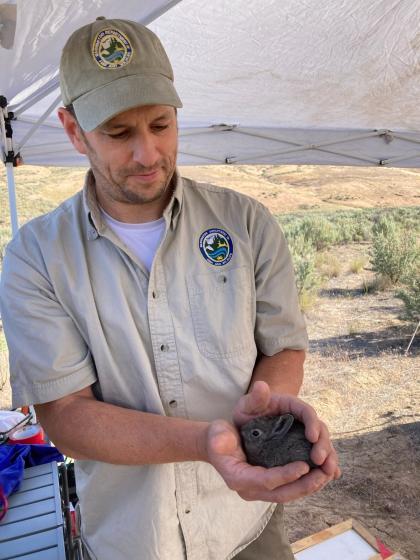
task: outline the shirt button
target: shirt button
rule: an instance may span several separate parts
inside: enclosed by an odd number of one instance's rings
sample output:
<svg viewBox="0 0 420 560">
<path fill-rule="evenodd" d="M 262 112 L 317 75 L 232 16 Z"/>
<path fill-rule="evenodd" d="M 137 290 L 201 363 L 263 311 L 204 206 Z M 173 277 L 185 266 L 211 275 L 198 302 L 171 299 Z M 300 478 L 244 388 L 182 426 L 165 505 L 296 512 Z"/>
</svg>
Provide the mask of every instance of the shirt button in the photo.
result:
<svg viewBox="0 0 420 560">
<path fill-rule="evenodd" d="M 185 512 L 185 514 L 188 514 L 192 511 L 190 509 L 186 509 Z"/>
<path fill-rule="evenodd" d="M 160 350 L 163 352 L 167 351 L 169 350 L 169 346 L 167 344 L 163 344 L 160 346 Z"/>
<path fill-rule="evenodd" d="M 217 281 L 222 284 L 226 283 L 227 281 L 227 277 L 224 275 L 220 275 L 219 277 L 218 275 Z"/>
<path fill-rule="evenodd" d="M 156 299 L 158 296 L 156 292 L 154 291 L 153 290 L 152 295 L 153 299 Z"/>
<path fill-rule="evenodd" d="M 176 408 L 177 406 L 177 402 L 176 400 L 173 400 L 169 401 L 169 406 L 172 408 Z"/>
</svg>

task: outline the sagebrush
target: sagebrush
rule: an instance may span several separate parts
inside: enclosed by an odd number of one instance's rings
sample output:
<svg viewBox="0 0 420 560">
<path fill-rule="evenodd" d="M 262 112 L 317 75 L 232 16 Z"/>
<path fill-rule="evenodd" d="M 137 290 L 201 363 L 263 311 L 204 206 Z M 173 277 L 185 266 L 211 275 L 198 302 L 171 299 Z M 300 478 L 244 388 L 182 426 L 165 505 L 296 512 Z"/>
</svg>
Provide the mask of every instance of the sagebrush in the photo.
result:
<svg viewBox="0 0 420 560">
<path fill-rule="evenodd" d="M 412 275 L 403 278 L 402 283 L 402 288 L 395 294 L 404 302 L 404 310 L 402 316 L 402 318 L 409 321 L 418 322 L 420 319 L 420 265 L 417 263 Z"/>
<path fill-rule="evenodd" d="M 373 242 L 371 252 L 371 262 L 373 270 L 387 279 L 394 285 L 398 284 L 402 280 L 411 276 L 414 272 L 415 265 L 419 255 L 419 249 L 415 233 L 400 226 L 394 219 L 384 215 L 372 228 L 373 234 Z"/>
</svg>

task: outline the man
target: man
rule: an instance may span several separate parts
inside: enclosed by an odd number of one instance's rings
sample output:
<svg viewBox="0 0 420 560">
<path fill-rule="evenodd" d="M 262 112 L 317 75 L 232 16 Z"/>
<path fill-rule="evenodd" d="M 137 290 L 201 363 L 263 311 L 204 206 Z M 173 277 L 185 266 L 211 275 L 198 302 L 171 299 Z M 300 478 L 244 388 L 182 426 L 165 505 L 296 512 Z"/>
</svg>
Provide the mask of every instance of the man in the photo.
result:
<svg viewBox="0 0 420 560">
<path fill-rule="evenodd" d="M 89 158 L 91 166 L 84 189 L 53 212 L 26 224 L 8 247 L 2 278 L 2 309 L 10 353 L 14 406 L 34 403 L 40 420 L 59 450 L 76 459 L 77 490 L 80 501 L 83 539 L 90 558 L 102 560 L 145 559 L 176 560 L 269 559 L 287 560 L 293 557 L 283 529 L 281 504 L 313 493 L 340 474 L 327 429 L 310 406 L 295 398 L 302 382 L 306 332 L 298 306 L 289 252 L 277 224 L 262 205 L 235 192 L 180 178 L 176 170 L 177 144 L 176 108 L 183 106 L 174 88 L 171 65 L 156 35 L 134 22 L 100 19 L 73 33 L 63 50 L 60 72 L 64 106 L 58 115 L 74 147 Z M 311 471 L 303 461 L 270 469 L 248 465 L 236 429 L 253 416 L 291 412 L 305 423 L 307 437 L 314 443 L 311 458 L 320 467 Z"/>
</svg>

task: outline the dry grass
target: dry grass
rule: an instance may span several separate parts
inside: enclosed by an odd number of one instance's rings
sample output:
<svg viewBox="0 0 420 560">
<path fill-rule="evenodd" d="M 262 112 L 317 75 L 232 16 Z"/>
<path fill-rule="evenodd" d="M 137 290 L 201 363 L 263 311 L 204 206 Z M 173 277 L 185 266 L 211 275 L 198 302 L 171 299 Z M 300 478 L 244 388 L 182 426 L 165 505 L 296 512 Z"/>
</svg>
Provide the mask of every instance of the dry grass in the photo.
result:
<svg viewBox="0 0 420 560">
<path fill-rule="evenodd" d="M 301 396 L 316 407 L 321 417 L 325 418 L 335 438 L 356 431 L 360 433 L 371 431 L 384 425 L 383 416 L 392 412 L 393 420 L 409 418 L 414 414 L 419 403 L 419 387 L 415 388 L 415 383 L 406 382 L 412 376 L 414 363 L 419 360 L 411 356 L 405 357 L 402 352 L 383 352 L 375 356 L 354 356 L 348 351 L 332 347 L 325 356 L 315 352 L 309 355 L 306 366 L 306 378 Z"/>
<path fill-rule="evenodd" d="M 330 279 L 331 278 L 335 278 L 339 276 L 341 272 L 342 266 L 337 256 L 328 252 L 317 253 L 315 260 L 315 264 L 317 268 L 320 275 L 324 278 Z"/>
<path fill-rule="evenodd" d="M 368 281 L 364 281 L 364 289 L 366 293 L 370 293 L 383 292 L 392 288 L 393 285 L 390 279 L 379 274 L 376 275 Z"/>
<path fill-rule="evenodd" d="M 354 259 L 350 262 L 349 269 L 352 273 L 357 274 L 359 273 L 363 270 L 367 263 L 367 259 L 365 258 L 357 258 L 355 259 Z"/>
<path fill-rule="evenodd" d="M 316 290 L 303 290 L 298 296 L 299 304 L 301 309 L 303 313 L 308 313 L 315 306 L 317 299 L 317 294 Z"/>
</svg>

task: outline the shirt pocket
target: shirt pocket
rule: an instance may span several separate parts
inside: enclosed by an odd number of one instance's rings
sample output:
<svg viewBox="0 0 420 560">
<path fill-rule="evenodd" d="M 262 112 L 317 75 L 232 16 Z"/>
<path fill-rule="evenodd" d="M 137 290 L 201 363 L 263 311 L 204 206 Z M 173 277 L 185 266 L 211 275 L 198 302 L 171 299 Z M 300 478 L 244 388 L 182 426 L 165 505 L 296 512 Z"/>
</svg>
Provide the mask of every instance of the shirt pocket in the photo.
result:
<svg viewBox="0 0 420 560">
<path fill-rule="evenodd" d="M 188 294 L 196 342 L 200 352 L 208 358 L 228 358 L 241 354 L 246 354 L 254 350 L 254 335 L 251 280 L 250 270 L 248 266 L 243 266 L 226 270 L 198 274 L 188 279 Z"/>
</svg>

